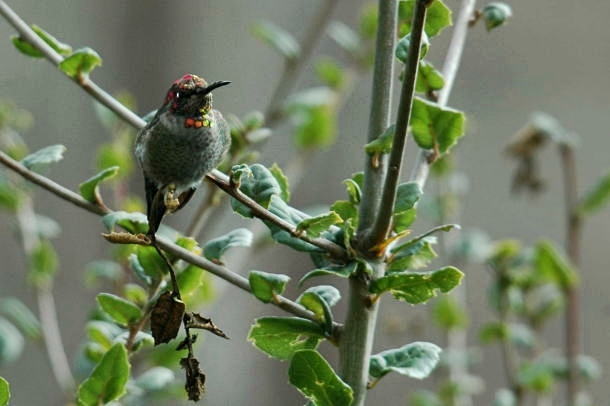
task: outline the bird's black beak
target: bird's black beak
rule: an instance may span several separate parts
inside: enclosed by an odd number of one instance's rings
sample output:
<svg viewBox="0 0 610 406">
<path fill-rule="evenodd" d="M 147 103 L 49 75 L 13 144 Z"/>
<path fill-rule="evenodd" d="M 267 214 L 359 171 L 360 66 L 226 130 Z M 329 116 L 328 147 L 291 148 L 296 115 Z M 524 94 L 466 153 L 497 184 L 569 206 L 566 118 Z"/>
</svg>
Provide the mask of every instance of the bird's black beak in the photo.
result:
<svg viewBox="0 0 610 406">
<path fill-rule="evenodd" d="M 203 95 L 210 93 L 214 90 L 220 87 L 228 85 L 232 82 L 228 81 L 218 81 L 211 84 L 204 88 L 198 89 L 197 93 Z"/>
</svg>

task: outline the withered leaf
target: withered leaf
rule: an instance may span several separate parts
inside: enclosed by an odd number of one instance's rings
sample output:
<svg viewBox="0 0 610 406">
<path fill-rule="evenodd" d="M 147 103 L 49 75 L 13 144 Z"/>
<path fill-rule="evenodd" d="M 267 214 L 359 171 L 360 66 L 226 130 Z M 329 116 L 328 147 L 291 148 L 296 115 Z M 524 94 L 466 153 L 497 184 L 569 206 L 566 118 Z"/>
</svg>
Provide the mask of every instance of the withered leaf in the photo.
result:
<svg viewBox="0 0 610 406">
<path fill-rule="evenodd" d="M 151 313 L 151 330 L 155 342 L 155 346 L 161 343 L 166 343 L 176 337 L 180 328 L 185 309 L 185 304 L 180 300 L 174 297 L 172 293 L 168 291 L 162 294 L 157 301 Z"/>
<path fill-rule="evenodd" d="M 191 312 L 185 314 L 185 323 L 188 328 L 203 329 L 209 331 L 218 336 L 226 339 L 230 339 L 224 332 L 213 323 L 211 319 L 203 317 L 198 313 L 189 313 Z"/>
<path fill-rule="evenodd" d="M 190 355 L 188 357 L 182 358 L 180 363 L 186 372 L 186 381 L 185 388 L 188 394 L 189 400 L 196 401 L 200 400 L 201 396 L 205 390 L 205 376 L 199 367 L 199 361 Z"/>
<path fill-rule="evenodd" d="M 149 238 L 143 234 L 135 234 L 124 232 L 113 232 L 109 233 L 102 233 L 103 238 L 104 238 L 111 243 L 118 244 L 127 244 L 148 245 L 152 244 Z"/>
</svg>

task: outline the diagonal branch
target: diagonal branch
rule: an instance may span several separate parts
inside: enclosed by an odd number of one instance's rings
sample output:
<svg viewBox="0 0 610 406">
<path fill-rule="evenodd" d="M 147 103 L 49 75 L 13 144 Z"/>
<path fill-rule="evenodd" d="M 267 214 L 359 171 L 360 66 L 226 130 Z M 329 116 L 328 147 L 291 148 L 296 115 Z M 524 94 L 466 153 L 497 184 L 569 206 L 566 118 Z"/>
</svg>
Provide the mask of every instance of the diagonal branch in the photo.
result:
<svg viewBox="0 0 610 406">
<path fill-rule="evenodd" d="M 340 0 L 323 0 L 323 5 L 313 19 L 311 24 L 301 45 L 301 51 L 296 59 L 291 60 L 287 60 L 282 74 L 275 89 L 264 116 L 268 119 L 267 125 L 272 128 L 281 117 L 280 106 L 281 102 L 286 98 L 311 57 L 316 46 L 325 33 L 326 29 L 334 10 L 338 4 Z"/>
<path fill-rule="evenodd" d="M 234 188 L 222 186 L 229 185 L 228 176 L 217 170 L 213 170 L 207 177 L 223 190 L 240 201 L 251 209 L 258 218 L 270 221 L 301 239 L 327 251 L 337 258 L 342 259 L 346 257 L 345 249 L 324 238 L 310 238 L 305 235 L 295 234 L 295 227 L 267 210 L 256 202 Z M 108 108 L 129 124 L 138 129 L 144 128 L 146 122 L 102 89 L 86 76 L 74 81 L 95 99 Z M 57 66 L 64 58 L 56 52 L 37 35 L 4 1 L 0 0 L 0 13 L 19 33 L 22 37 L 43 53 L 47 60 Z"/>
<path fill-rule="evenodd" d="M 422 38 L 427 8 L 431 4 L 431 0 L 416 0 L 411 33 L 411 39 L 409 47 L 397 116 L 395 133 L 392 148 L 389 159 L 388 168 L 381 199 L 374 223 L 366 239 L 366 247 L 373 247 L 384 240 L 389 232 L 396 195 L 407 138 L 407 131 L 410 119 L 420 56 Z"/>
<path fill-rule="evenodd" d="M 35 184 L 65 200 L 96 215 L 103 215 L 111 213 L 111 210 L 102 208 L 85 200 L 81 196 L 48 178 L 30 170 L 8 156 L 5 152 L 0 151 L 0 163 Z M 199 267 L 213 274 L 247 292 L 251 292 L 249 282 L 247 279 L 224 266 L 214 263 L 202 257 L 196 255 L 162 237 L 157 237 L 157 242 L 160 248 L 191 264 Z M 298 304 L 282 296 L 278 296 L 277 302 L 273 304 L 284 310 L 297 316 L 316 321 L 314 314 Z"/>
</svg>

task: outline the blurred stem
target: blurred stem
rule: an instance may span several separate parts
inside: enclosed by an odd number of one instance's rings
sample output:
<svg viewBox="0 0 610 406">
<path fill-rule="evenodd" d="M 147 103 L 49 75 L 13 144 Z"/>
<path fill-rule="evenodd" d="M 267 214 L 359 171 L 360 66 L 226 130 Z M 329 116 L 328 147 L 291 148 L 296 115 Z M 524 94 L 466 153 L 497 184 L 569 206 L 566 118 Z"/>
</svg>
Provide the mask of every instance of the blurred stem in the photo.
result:
<svg viewBox="0 0 610 406">
<path fill-rule="evenodd" d="M 312 55 L 315 48 L 325 33 L 334 11 L 340 0 L 323 0 L 323 3 L 308 29 L 307 33 L 301 45 L 301 50 L 297 58 L 286 61 L 283 72 L 274 91 L 265 113 L 268 127 L 274 127 L 281 118 L 280 105 L 285 99 L 294 87 L 297 80 Z"/>
<path fill-rule="evenodd" d="M 52 293 L 52 281 L 46 286 L 36 285 L 36 291 L 38 308 L 42 334 L 44 341 L 47 354 L 53 375 L 61 390 L 65 393 L 69 393 L 74 389 L 75 383 L 65 351 L 61 336 L 54 299 Z M 25 256 L 29 260 L 34 250 L 40 243 L 35 219 L 36 219 L 31 198 L 28 196 L 22 202 L 16 215 L 20 232 L 22 237 L 22 244 Z"/>
<path fill-rule="evenodd" d="M 469 26 L 469 22 L 471 19 L 475 10 L 476 0 L 462 0 L 459 13 L 456 19 L 451 40 L 445 60 L 442 71 L 445 81 L 445 83 L 438 96 L 438 104 L 441 106 L 446 106 L 453 87 L 454 83 L 461 61 Z M 430 160 L 428 151 L 422 149 L 418 154 L 415 165 L 412 170 L 410 180 L 418 183 L 423 189 L 429 173 Z"/>
<path fill-rule="evenodd" d="M 574 148 L 562 142 L 559 147 L 564 186 L 564 195 L 566 210 L 566 250 L 573 266 L 578 270 L 581 264 L 581 253 L 582 219 L 578 212 L 578 194 L 576 168 Z M 565 355 L 568 365 L 566 384 L 566 399 L 569 406 L 575 406 L 579 389 L 577 358 L 580 351 L 580 329 L 581 325 L 580 316 L 580 302 L 578 288 L 575 284 L 565 288 L 566 305 L 565 312 Z"/>
<path fill-rule="evenodd" d="M 437 182 L 438 188 L 437 194 L 440 206 L 440 215 L 438 219 L 438 226 L 445 224 L 452 223 L 459 224 L 461 207 L 455 207 L 453 216 L 450 215 L 445 199 L 450 198 L 452 193 L 448 185 L 449 175 L 439 177 Z M 452 354 L 465 354 L 467 350 L 467 327 L 458 327 L 456 328 L 450 328 L 445 330 L 447 347 L 448 352 Z M 448 380 L 459 387 L 461 383 L 468 374 L 468 366 L 467 361 L 463 362 L 449 362 L 448 367 Z M 461 269 L 460 264 L 457 258 L 453 258 L 449 251 L 449 247 L 455 233 L 443 233 L 439 238 L 439 251 L 441 257 L 449 259 L 449 263 L 455 263 L 455 266 Z M 452 291 L 452 295 L 455 299 L 458 305 L 463 309 L 467 309 L 466 292 L 466 284 L 462 283 Z M 453 398 L 452 406 L 472 406 L 472 398 L 469 393 L 459 390 Z"/>
<path fill-rule="evenodd" d="M 407 139 L 407 134 L 412 108 L 421 49 L 421 44 L 427 8 L 432 0 L 416 0 L 411 31 L 411 41 L 409 47 L 396 122 L 396 126 L 386 174 L 378 209 L 376 211 L 375 220 L 365 238 L 364 246 L 368 248 L 377 245 L 386 239 L 390 229 L 398 184 L 400 176 Z M 366 167 L 372 166 L 368 158 Z M 364 196 L 370 191 L 365 188 Z"/>
</svg>

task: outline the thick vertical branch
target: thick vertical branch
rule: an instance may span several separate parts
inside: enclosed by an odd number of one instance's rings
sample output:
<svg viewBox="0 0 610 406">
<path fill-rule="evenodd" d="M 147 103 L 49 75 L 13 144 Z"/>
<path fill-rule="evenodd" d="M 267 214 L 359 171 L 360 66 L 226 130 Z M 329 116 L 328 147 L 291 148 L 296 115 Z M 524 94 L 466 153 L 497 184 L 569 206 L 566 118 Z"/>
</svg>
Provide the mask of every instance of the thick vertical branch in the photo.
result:
<svg viewBox="0 0 610 406">
<path fill-rule="evenodd" d="M 566 208 L 566 248 L 570 261 L 576 269 L 580 268 L 581 258 L 580 244 L 581 240 L 582 221 L 577 209 L 578 201 L 576 166 L 573 147 L 567 144 L 560 144 L 559 149 L 563 174 L 565 204 Z M 580 301 L 578 287 L 573 285 L 565 289 L 566 302 L 565 315 L 565 354 L 568 365 L 568 370 L 566 390 L 566 399 L 569 406 L 575 405 L 579 389 L 577 359 L 580 349 Z"/>
<path fill-rule="evenodd" d="M 431 3 L 431 0 L 418 0 L 415 4 L 411 33 L 411 40 L 407 58 L 396 122 L 396 125 L 392 148 L 390 154 L 386 178 L 383 186 L 381 198 L 372 228 L 367 235 L 365 243 L 368 247 L 376 246 L 387 237 L 392 219 L 392 213 L 395 202 L 397 189 L 401 171 L 406 144 L 407 134 L 412 108 L 421 48 L 421 43 L 426 15 L 427 6 Z"/>
<path fill-rule="evenodd" d="M 375 62 L 373 76 L 371 104 L 367 142 L 373 141 L 385 131 L 389 124 L 392 98 L 392 91 L 394 76 L 394 60 L 393 56 L 395 44 L 397 21 L 397 0 L 379 1 L 379 18 L 375 50 Z M 383 155 L 380 160 L 379 164 L 375 167 L 369 157 L 365 155 L 364 180 L 364 191 L 360 208 L 359 236 L 372 226 L 381 198 L 381 192 L 387 169 L 387 157 Z"/>
</svg>

